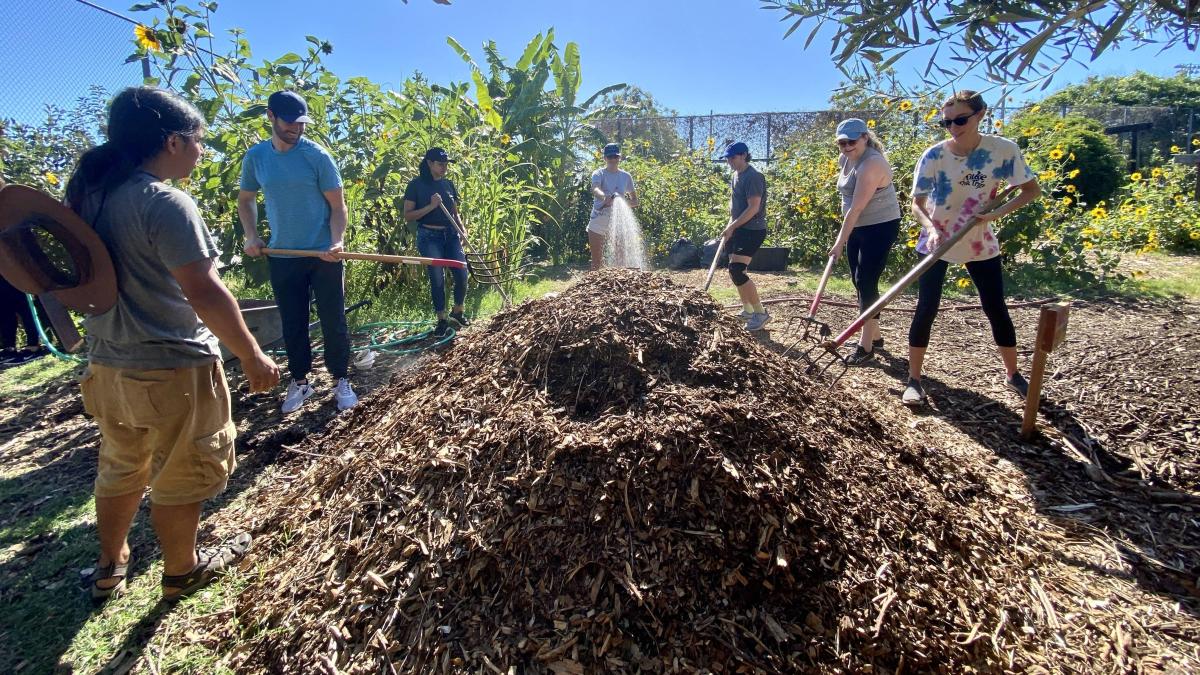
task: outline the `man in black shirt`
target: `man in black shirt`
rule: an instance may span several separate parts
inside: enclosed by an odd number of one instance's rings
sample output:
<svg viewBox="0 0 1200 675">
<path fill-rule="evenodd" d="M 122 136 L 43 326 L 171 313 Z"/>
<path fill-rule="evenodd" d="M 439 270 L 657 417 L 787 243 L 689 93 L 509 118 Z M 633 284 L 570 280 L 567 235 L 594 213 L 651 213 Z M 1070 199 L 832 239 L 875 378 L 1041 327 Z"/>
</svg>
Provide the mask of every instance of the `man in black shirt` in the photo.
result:
<svg viewBox="0 0 1200 675">
<path fill-rule="evenodd" d="M 417 249 L 423 257 L 452 259 L 465 262 L 465 256 L 457 229 L 442 210 L 442 204 L 457 217 L 459 196 L 453 182 L 445 178 L 449 163 L 453 161 L 443 148 L 434 147 L 427 151 L 420 165 L 420 176 L 409 182 L 404 195 L 404 218 L 406 222 L 417 221 Z M 446 312 L 444 267 L 427 266 L 433 304 L 439 320 L 433 334 L 438 337 L 445 336 L 452 322 L 458 328 L 466 327 L 469 323 L 464 314 L 464 304 L 467 285 L 467 273 L 465 269 L 452 269 L 454 302 L 451 312 Z"/>
</svg>

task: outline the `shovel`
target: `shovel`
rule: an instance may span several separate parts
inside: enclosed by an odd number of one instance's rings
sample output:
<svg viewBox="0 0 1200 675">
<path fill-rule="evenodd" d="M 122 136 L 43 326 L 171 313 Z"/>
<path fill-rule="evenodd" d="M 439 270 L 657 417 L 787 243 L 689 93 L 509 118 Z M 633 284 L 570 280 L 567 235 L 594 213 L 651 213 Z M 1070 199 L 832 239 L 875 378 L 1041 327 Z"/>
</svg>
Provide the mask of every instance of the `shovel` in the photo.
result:
<svg viewBox="0 0 1200 675">
<path fill-rule="evenodd" d="M 726 237 L 720 237 L 720 243 L 708 270 L 703 290 L 707 292 L 712 282 L 716 268 L 717 268 L 727 241 Z"/>
</svg>

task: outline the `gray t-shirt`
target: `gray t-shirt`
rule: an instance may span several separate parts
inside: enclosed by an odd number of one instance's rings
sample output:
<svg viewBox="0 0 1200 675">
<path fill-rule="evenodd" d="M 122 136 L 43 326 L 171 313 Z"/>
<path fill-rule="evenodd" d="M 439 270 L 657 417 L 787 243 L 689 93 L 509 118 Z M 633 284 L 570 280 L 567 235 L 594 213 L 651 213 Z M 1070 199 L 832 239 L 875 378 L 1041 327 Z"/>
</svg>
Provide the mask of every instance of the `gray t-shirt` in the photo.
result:
<svg viewBox="0 0 1200 675">
<path fill-rule="evenodd" d="M 752 166 L 748 165 L 742 173 L 735 172 L 731 180 L 732 193 L 731 212 L 731 218 L 735 219 L 743 213 L 748 207 L 748 197 L 761 196 L 759 211 L 746 223 L 740 228 L 750 230 L 767 230 L 766 217 L 767 189 L 765 177 Z"/>
<path fill-rule="evenodd" d="M 138 171 L 102 201 L 98 193 L 86 199 L 82 209 L 84 220 L 91 222 L 111 253 L 117 279 L 118 301 L 107 313 L 85 319 L 90 362 L 112 367 L 136 369 L 182 368 L 199 366 L 219 360 L 218 340 L 200 320 L 170 270 L 220 254 L 193 200 L 187 194 L 166 184 L 147 172 Z"/>
<path fill-rule="evenodd" d="M 635 191 L 635 185 L 632 177 L 628 172 L 619 169 L 615 172 L 609 172 L 606 167 L 594 171 L 591 177 L 592 188 L 600 188 L 607 196 L 616 192 L 622 194 Z M 593 206 L 590 217 L 594 219 L 602 214 L 603 199 L 594 199 Z"/>
</svg>

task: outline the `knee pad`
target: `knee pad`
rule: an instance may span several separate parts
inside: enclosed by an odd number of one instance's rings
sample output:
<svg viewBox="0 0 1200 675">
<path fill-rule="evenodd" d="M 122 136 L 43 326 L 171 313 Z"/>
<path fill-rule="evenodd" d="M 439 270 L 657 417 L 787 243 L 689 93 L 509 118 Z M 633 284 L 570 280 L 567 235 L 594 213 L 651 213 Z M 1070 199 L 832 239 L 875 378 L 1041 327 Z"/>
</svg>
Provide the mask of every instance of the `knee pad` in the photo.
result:
<svg viewBox="0 0 1200 675">
<path fill-rule="evenodd" d="M 743 263 L 731 263 L 728 268 L 730 278 L 735 285 L 736 286 L 740 286 L 746 283 L 750 280 L 746 272 L 747 264 Z"/>
</svg>

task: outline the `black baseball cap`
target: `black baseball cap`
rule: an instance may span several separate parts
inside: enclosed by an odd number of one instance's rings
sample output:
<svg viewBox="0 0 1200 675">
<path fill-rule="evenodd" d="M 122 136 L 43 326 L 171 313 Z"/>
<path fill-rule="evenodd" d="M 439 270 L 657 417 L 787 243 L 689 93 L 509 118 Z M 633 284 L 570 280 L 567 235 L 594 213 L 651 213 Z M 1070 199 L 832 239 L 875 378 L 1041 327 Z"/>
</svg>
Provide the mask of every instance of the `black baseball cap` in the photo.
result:
<svg viewBox="0 0 1200 675">
<path fill-rule="evenodd" d="M 423 159 L 426 160 L 430 160 L 442 162 L 454 162 L 455 160 L 450 158 L 446 151 L 442 148 L 438 147 L 433 147 L 426 152 Z"/>
<path fill-rule="evenodd" d="M 308 110 L 306 102 L 303 97 L 292 91 L 285 91 L 274 92 L 268 99 L 268 109 L 277 117 L 288 123 L 302 122 L 307 123 L 314 122 L 307 114 Z"/>
</svg>

